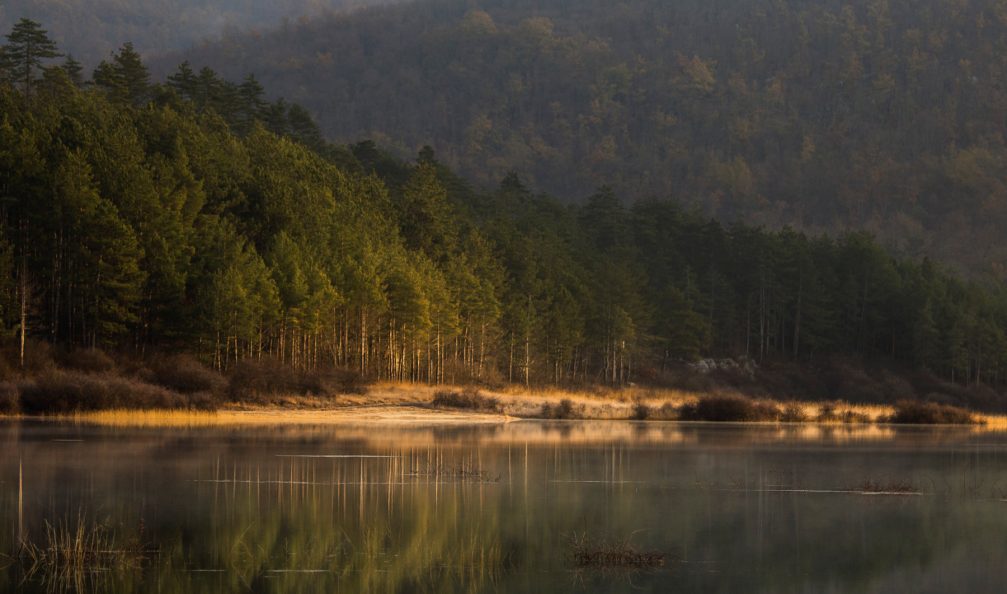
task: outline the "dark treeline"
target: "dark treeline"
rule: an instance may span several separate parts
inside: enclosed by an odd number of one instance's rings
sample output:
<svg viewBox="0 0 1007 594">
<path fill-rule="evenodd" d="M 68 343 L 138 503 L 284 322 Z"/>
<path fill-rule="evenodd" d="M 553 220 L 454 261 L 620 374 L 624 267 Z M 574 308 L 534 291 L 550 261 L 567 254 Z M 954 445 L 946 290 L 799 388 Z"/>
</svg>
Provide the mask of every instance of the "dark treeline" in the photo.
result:
<svg viewBox="0 0 1007 594">
<path fill-rule="evenodd" d="M 4 335 L 42 339 L 65 346 L 190 352 L 224 370 L 247 358 L 274 358 L 296 368 L 343 367 L 370 377 L 429 382 L 607 383 L 662 382 L 673 369 L 701 357 L 749 357 L 763 364 L 784 360 L 810 366 L 836 356 L 934 374 L 948 382 L 1002 386 L 1007 358 L 1007 289 L 960 279 L 932 262 L 894 258 L 865 233 L 831 238 L 717 223 L 670 200 L 641 200 L 629 207 L 612 191 L 602 188 L 576 207 L 533 192 L 513 173 L 490 192 L 474 190 L 425 148 L 414 162 L 398 161 L 368 141 L 345 147 L 325 144 L 298 107 L 264 101 L 253 77 L 235 86 L 184 64 L 163 84 L 152 84 L 139 57 L 128 44 L 86 80 L 62 61 L 37 24 L 22 20 L 4 48 L 6 82 L 0 90 L 0 299 Z M 26 54 L 22 41 L 33 35 L 36 56 Z"/>
<path fill-rule="evenodd" d="M 268 88 L 306 106 L 332 141 L 372 138 L 401 155 L 412 155 L 424 145 L 436 146 L 440 159 L 463 176 L 490 187 L 510 170 L 521 171 L 533 185 L 568 201 L 578 201 L 602 184 L 625 196 L 672 196 L 724 221 L 741 220 L 778 227 L 788 224 L 808 231 L 868 230 L 909 257 L 929 256 L 1003 279 L 1007 252 L 1001 233 L 1007 223 L 1007 142 L 1007 12 L 999 0 L 780 0 L 634 0 L 628 3 L 605 0 L 426 0 L 329 17 L 257 36 L 234 35 L 184 54 L 195 63 L 206 64 L 229 76 L 254 71 Z"/>
</svg>

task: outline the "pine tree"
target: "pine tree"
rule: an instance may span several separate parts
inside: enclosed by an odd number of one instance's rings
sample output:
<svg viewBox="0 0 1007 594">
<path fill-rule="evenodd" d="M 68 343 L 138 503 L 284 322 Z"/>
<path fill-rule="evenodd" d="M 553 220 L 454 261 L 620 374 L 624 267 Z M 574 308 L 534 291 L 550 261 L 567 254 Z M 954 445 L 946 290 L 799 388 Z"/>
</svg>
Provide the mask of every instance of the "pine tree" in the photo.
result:
<svg viewBox="0 0 1007 594">
<path fill-rule="evenodd" d="M 196 94 L 197 82 L 197 78 L 188 61 L 184 61 L 177 67 L 176 72 L 167 77 L 167 84 L 178 92 L 180 96 L 188 100 L 193 101 Z"/>
<path fill-rule="evenodd" d="M 78 61 L 73 58 L 72 54 L 68 53 L 62 65 L 62 67 L 73 84 L 78 87 L 82 87 L 84 84 L 84 80 L 82 75 L 83 67 Z"/>
<path fill-rule="evenodd" d="M 149 73 L 140 56 L 134 49 L 132 43 L 126 42 L 112 58 L 112 62 L 102 61 L 96 69 L 93 75 L 94 84 L 106 91 L 112 100 L 134 106 L 138 106 L 146 102 L 150 94 L 150 78 Z"/>
<path fill-rule="evenodd" d="M 32 93 L 32 86 L 37 74 L 43 67 L 43 60 L 60 57 L 56 44 L 48 37 L 47 33 L 39 23 L 23 17 L 13 28 L 11 33 L 7 35 L 8 43 L 4 45 L 0 54 L 0 65 L 12 81 L 21 84 L 26 97 L 30 97 Z"/>
</svg>

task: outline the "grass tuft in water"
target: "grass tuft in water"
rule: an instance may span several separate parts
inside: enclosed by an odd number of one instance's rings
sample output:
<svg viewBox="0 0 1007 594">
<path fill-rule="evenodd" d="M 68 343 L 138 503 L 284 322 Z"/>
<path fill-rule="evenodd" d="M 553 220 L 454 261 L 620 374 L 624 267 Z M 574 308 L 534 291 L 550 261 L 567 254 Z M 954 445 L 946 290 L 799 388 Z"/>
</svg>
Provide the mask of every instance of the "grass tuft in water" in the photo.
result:
<svg viewBox="0 0 1007 594">
<path fill-rule="evenodd" d="M 55 524 L 45 523 L 44 535 L 40 542 L 24 539 L 21 543 L 17 558 L 27 576 L 42 573 L 43 577 L 74 581 L 73 577 L 96 571 L 118 570 L 139 567 L 144 560 L 156 552 L 152 547 L 142 545 L 139 540 L 119 545 L 114 534 L 103 524 L 89 520 L 82 514 L 74 521 L 62 521 Z"/>
<path fill-rule="evenodd" d="M 610 542 L 595 540 L 583 534 L 573 536 L 570 542 L 572 561 L 577 568 L 616 569 L 649 569 L 664 566 L 665 554 L 658 551 L 641 551 L 635 548 L 628 539 L 614 543 Z"/>
</svg>

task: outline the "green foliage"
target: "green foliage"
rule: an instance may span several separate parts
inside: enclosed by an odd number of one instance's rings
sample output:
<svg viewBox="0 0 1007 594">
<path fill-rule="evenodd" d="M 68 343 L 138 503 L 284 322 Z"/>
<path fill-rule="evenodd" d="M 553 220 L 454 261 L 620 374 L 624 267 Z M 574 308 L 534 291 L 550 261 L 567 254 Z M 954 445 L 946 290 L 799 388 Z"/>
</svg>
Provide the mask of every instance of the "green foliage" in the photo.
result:
<svg viewBox="0 0 1007 594">
<path fill-rule="evenodd" d="M 254 70 L 273 92 L 304 105 L 329 139 L 348 142 L 371 136 L 404 157 L 425 144 L 436 146 L 446 165 L 489 188 L 512 170 L 520 171 L 533 185 L 571 202 L 579 202 L 604 183 L 625 198 L 655 196 L 697 203 L 706 215 L 722 220 L 819 230 L 882 229 L 884 244 L 912 257 L 927 254 L 980 274 L 1006 275 L 1007 246 L 1001 231 L 1007 223 L 1007 145 L 1004 126 L 1007 23 L 1000 0 L 962 2 L 787 0 L 769 3 L 752 0 L 637 0 L 621 3 L 593 0 L 489 0 L 417 2 L 326 17 L 266 33 L 236 34 L 185 53 L 193 63 L 206 64 L 233 78 Z"/>
<path fill-rule="evenodd" d="M 12 29 L 7 36 L 8 43 L 0 48 L 0 72 L 6 80 L 20 85 L 26 97 L 32 96 L 32 86 L 44 65 L 44 61 L 60 56 L 55 43 L 49 38 L 47 33 L 39 23 L 23 17 Z"/>
<path fill-rule="evenodd" d="M 254 77 L 237 86 L 183 64 L 164 87 L 148 83 L 143 65 L 128 45 L 106 67 L 110 83 L 74 85 L 67 69 L 50 68 L 26 102 L 23 88 L 0 86 L 0 279 L 0 325 L 8 337 L 24 322 L 29 335 L 68 347 L 163 348 L 192 354 L 218 371 L 266 365 L 269 377 L 324 378 L 331 368 L 352 369 L 355 377 L 434 382 L 608 383 L 666 382 L 699 358 L 729 357 L 814 371 L 821 360 L 859 360 L 918 374 L 920 386 L 952 381 L 976 388 L 976 401 L 989 408 L 1003 407 L 999 394 L 977 385 L 1004 387 L 1007 357 L 1007 287 L 962 279 L 928 259 L 896 258 L 865 232 L 813 237 L 788 228 L 772 231 L 736 223 L 725 226 L 674 200 L 640 200 L 630 206 L 617 191 L 603 186 L 579 208 L 531 191 L 516 174 L 507 174 L 492 191 L 474 189 L 424 148 L 415 162 L 402 162 L 368 141 L 344 148 L 323 143 L 289 103 L 266 103 Z M 717 68 L 691 58 L 675 61 L 688 71 L 669 82 L 696 96 L 717 92 Z M 883 381 L 885 392 L 843 395 L 852 383 L 826 379 L 837 397 L 886 400 L 904 391 L 900 383 Z M 738 196 L 751 193 L 743 164 L 724 159 L 717 168 Z M 989 156 L 974 150 L 949 166 L 955 180 L 989 166 Z M 547 21 L 521 24 L 521 35 L 531 47 L 555 42 Z M 215 377 L 190 364 L 194 384 L 212 384 Z M 469 26 L 491 32 L 485 16 L 474 15 Z M 615 84 L 633 73 L 616 70 L 605 79 Z"/>
<path fill-rule="evenodd" d="M 95 85 L 104 90 L 112 100 L 136 106 L 143 104 L 147 98 L 150 91 L 149 72 L 131 42 L 126 42 L 112 57 L 111 62 L 102 61 L 95 70 L 92 78 Z"/>
</svg>

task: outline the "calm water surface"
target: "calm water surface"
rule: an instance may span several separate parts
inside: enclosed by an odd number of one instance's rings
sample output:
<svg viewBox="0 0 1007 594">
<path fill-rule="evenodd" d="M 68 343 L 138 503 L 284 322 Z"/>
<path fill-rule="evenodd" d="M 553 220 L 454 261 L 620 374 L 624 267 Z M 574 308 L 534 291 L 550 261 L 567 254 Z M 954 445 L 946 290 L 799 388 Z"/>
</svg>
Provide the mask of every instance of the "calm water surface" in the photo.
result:
<svg viewBox="0 0 1007 594">
<path fill-rule="evenodd" d="M 32 540 L 41 541 L 45 524 L 83 518 L 107 526 L 118 542 L 143 542 L 158 551 L 140 567 L 97 570 L 82 576 L 26 575 L 15 565 L 0 569 L 0 592 L 379 592 L 1003 592 L 1007 575 L 1007 435 L 956 430 L 689 425 L 653 423 L 521 422 L 479 428 L 354 426 L 131 428 L 9 421 L 0 424 L 0 554 L 14 551 L 18 530 L 19 459 L 23 467 L 21 521 Z M 637 549 L 664 551 L 667 562 L 658 570 L 630 572 L 577 569 L 572 562 L 569 540 L 577 534 L 610 541 L 629 540 Z"/>
</svg>

